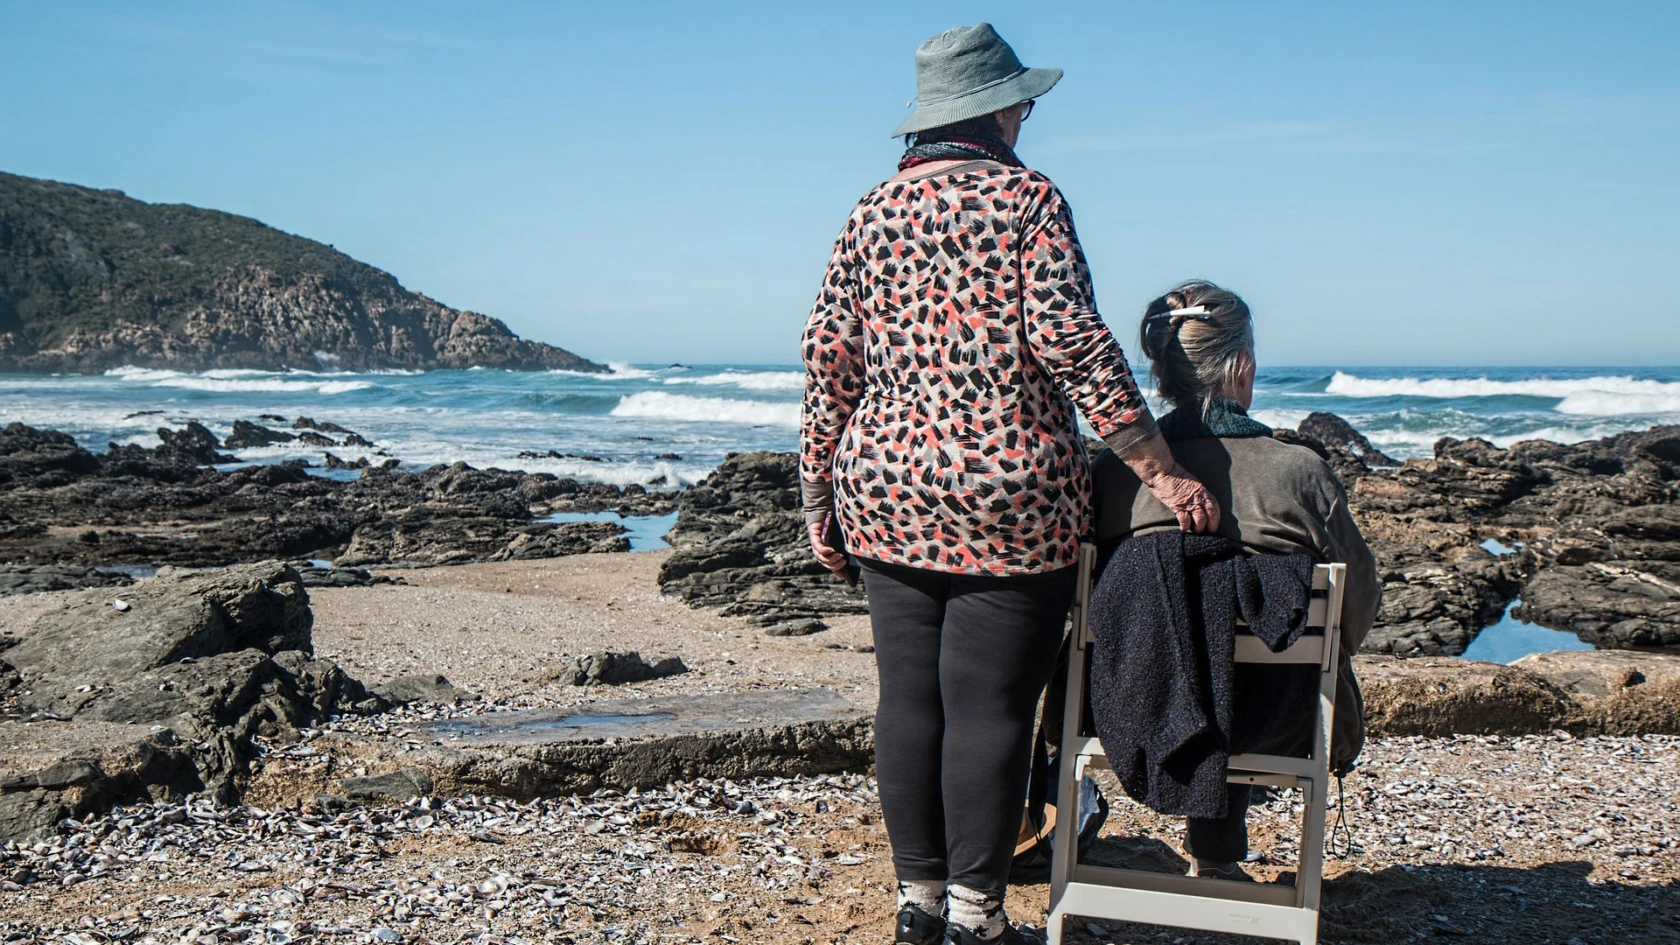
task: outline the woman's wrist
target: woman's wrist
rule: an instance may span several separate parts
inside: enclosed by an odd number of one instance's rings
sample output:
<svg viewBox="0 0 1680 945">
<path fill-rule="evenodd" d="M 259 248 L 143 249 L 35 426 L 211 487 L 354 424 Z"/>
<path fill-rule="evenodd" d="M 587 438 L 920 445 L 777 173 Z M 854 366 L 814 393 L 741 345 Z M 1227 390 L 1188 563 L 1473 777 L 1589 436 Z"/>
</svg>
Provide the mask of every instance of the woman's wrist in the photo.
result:
<svg viewBox="0 0 1680 945">
<path fill-rule="evenodd" d="M 809 525 L 822 523 L 833 510 L 833 480 L 814 480 L 801 476 L 801 488 L 802 506 L 805 522 Z"/>
<path fill-rule="evenodd" d="M 1130 441 L 1126 453 L 1116 449 L 1116 454 L 1132 471 L 1146 487 L 1153 487 L 1164 476 L 1171 474 L 1178 466 L 1165 439 L 1152 424 L 1148 436 Z"/>
</svg>

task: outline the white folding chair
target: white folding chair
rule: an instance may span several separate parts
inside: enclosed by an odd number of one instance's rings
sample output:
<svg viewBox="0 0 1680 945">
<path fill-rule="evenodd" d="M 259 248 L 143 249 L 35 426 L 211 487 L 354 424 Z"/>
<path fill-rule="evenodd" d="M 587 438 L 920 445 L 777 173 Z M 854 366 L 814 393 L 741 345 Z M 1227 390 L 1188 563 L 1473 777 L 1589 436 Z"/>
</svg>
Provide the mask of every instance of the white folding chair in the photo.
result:
<svg viewBox="0 0 1680 945">
<path fill-rule="evenodd" d="M 1333 725 L 1345 564 L 1329 564 L 1314 568 L 1307 634 L 1283 652 L 1273 654 L 1260 639 L 1239 629 L 1235 656 L 1238 663 L 1316 664 L 1320 671 L 1316 726 L 1310 759 L 1242 753 L 1229 758 L 1229 782 L 1300 789 L 1305 797 L 1300 854 L 1294 885 L 1245 882 L 1088 865 L 1078 862 L 1077 817 L 1059 817 L 1055 829 L 1048 928 L 1050 945 L 1060 945 L 1065 917 L 1081 916 L 1283 939 L 1316 945 L 1329 777 L 1330 738 Z M 1085 712 L 1090 650 L 1089 606 L 1096 550 L 1088 545 L 1082 549 L 1073 618 L 1073 645 L 1070 657 L 1058 792 L 1058 811 L 1076 811 L 1078 786 L 1088 766 L 1107 762 Z"/>
</svg>

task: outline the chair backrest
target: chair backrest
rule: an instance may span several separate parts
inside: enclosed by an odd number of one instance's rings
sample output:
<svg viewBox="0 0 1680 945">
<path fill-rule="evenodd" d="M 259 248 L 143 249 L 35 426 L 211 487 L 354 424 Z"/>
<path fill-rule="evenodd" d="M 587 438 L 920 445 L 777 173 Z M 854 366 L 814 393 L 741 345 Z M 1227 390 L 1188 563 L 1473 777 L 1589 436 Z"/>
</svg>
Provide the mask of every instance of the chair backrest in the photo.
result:
<svg viewBox="0 0 1680 945">
<path fill-rule="evenodd" d="M 1329 671 L 1333 657 L 1333 646 L 1324 645 L 1339 636 L 1345 579 L 1345 564 L 1318 564 L 1313 569 L 1311 594 L 1306 622 L 1307 632 L 1292 646 L 1281 652 L 1274 653 L 1252 634 L 1241 632 L 1243 625 L 1239 623 L 1236 662 L 1283 664 L 1320 664 L 1321 670 Z M 1074 601 L 1073 622 L 1082 648 L 1094 642 L 1088 620 L 1090 595 L 1097 578 L 1095 573 L 1096 549 L 1088 544 L 1082 548 L 1079 562 L 1080 574 Z"/>
</svg>

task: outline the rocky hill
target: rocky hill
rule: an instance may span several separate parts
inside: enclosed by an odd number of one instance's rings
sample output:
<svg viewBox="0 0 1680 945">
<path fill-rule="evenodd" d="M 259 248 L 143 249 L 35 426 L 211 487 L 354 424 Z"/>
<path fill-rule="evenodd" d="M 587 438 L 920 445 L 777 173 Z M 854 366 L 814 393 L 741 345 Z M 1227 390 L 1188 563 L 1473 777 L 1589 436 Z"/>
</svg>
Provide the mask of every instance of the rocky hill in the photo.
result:
<svg viewBox="0 0 1680 945">
<path fill-rule="evenodd" d="M 115 190 L 100 190 L 0 173 L 0 372 L 93 372 L 123 365 L 190 370 L 221 368 L 303 369 L 460 368 L 606 370 L 561 348 L 521 339 L 495 318 L 451 308 L 401 286 L 393 276 L 317 242 L 276 230 L 253 219 L 184 205 L 145 203 Z"/>
</svg>

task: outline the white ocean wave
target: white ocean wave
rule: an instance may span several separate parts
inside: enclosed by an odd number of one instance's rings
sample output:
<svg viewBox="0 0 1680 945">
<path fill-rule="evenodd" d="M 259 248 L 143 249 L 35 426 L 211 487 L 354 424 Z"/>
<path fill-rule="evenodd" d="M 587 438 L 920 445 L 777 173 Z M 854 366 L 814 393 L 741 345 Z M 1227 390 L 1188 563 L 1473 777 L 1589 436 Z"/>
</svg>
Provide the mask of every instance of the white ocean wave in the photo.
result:
<svg viewBox="0 0 1680 945">
<path fill-rule="evenodd" d="M 671 385 L 732 386 L 746 390 L 761 391 L 798 391 L 803 389 L 806 377 L 802 372 L 780 371 L 746 372 L 742 371 L 726 371 L 721 373 L 696 377 L 678 377 L 666 378 L 664 383 Z"/>
<path fill-rule="evenodd" d="M 375 387 L 372 381 L 305 381 L 274 378 L 256 379 L 242 379 L 187 376 L 153 381 L 150 386 L 221 392 L 313 392 L 325 395 L 334 395 Z"/>
<path fill-rule="evenodd" d="M 1555 397 L 1567 402 L 1570 397 L 1585 395 L 1582 409 L 1562 411 L 1605 415 L 1671 412 L 1680 411 L 1680 383 L 1634 378 L 1626 375 L 1602 376 L 1575 379 L 1537 378 L 1507 381 L 1487 378 L 1367 378 L 1336 370 L 1326 389 L 1327 394 L 1356 397 L 1379 397 L 1406 396 L 1445 399 L 1472 397 L 1507 396 Z M 1623 398 L 1627 405 L 1621 409 L 1611 410 L 1612 398 Z"/>
<path fill-rule="evenodd" d="M 1607 393 L 1596 391 L 1588 391 L 1567 395 L 1554 409 L 1561 413 L 1575 415 L 1600 416 L 1649 415 L 1680 414 L 1680 384 L 1673 384 L 1674 392 L 1655 392 Z"/>
<path fill-rule="evenodd" d="M 1531 440 L 1543 440 L 1566 445 L 1613 436 L 1621 433 L 1642 431 L 1656 425 L 1652 423 L 1618 423 L 1614 424 L 1598 424 L 1585 427 L 1570 427 L 1552 426 L 1521 433 L 1501 435 L 1484 435 L 1483 438 L 1502 448 L 1506 448 L 1516 443 Z"/>
<path fill-rule="evenodd" d="M 151 369 L 125 365 L 120 367 L 112 368 L 104 372 L 104 376 L 121 378 L 127 380 L 152 380 L 185 376 L 182 372 L 164 369 Z"/>
<path fill-rule="evenodd" d="M 125 382 L 150 386 L 214 392 L 305 392 L 332 395 L 376 387 L 374 381 L 355 379 L 358 375 L 348 372 L 319 372 L 302 370 L 272 371 L 257 369 L 216 369 L 193 373 L 164 369 L 155 369 L 125 366 L 107 370 L 103 376 L 118 378 Z"/>
<path fill-rule="evenodd" d="M 1372 429 L 1354 422 L 1354 426 L 1376 447 L 1399 458 L 1433 455 L 1433 445 L 1444 436 L 1462 439 L 1478 437 L 1505 449 L 1516 443 L 1531 440 L 1543 440 L 1566 445 L 1613 436 L 1620 433 L 1648 429 L 1653 423 L 1604 423 L 1575 427 L 1554 425 L 1516 433 L 1496 434 L 1459 426 L 1422 430 L 1392 429 Z"/>
<path fill-rule="evenodd" d="M 609 414 L 614 417 L 663 419 L 709 423 L 717 422 L 792 427 L 799 426 L 800 404 L 689 396 L 655 391 L 645 391 L 622 397 Z"/>
<path fill-rule="evenodd" d="M 545 373 L 591 380 L 616 382 L 653 379 L 659 377 L 664 370 L 651 370 L 635 367 L 627 363 L 609 361 L 606 366 L 610 369 L 606 372 L 585 372 L 563 369 L 551 369 Z"/>
<path fill-rule="evenodd" d="M 1294 429 L 1312 412 L 1307 410 L 1285 409 L 1274 409 L 1254 409 L 1250 415 L 1254 420 L 1276 429 Z"/>
<path fill-rule="evenodd" d="M 301 380 L 269 375 L 265 372 L 249 372 L 229 371 L 207 372 L 203 374 L 184 374 L 179 372 L 136 369 L 117 375 L 127 382 L 142 383 L 148 386 L 215 392 L 311 392 L 326 395 L 340 394 L 375 387 L 374 382 L 363 380 Z"/>
</svg>

